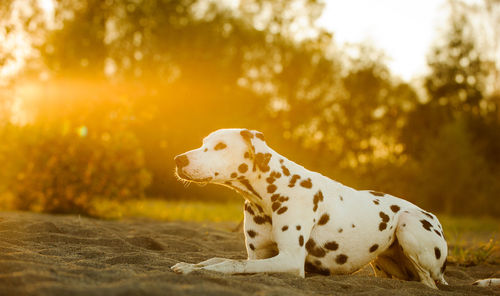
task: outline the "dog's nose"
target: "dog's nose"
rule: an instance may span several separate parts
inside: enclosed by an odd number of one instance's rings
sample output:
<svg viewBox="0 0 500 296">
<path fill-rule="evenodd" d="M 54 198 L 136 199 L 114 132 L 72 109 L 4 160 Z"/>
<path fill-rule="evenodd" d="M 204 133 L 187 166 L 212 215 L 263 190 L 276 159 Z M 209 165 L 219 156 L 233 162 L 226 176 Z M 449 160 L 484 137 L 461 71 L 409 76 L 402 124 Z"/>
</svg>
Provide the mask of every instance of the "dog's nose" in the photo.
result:
<svg viewBox="0 0 500 296">
<path fill-rule="evenodd" d="M 176 164 L 179 169 L 188 165 L 189 164 L 189 160 L 187 156 L 183 154 L 183 155 L 176 156 L 174 159 Z"/>
</svg>

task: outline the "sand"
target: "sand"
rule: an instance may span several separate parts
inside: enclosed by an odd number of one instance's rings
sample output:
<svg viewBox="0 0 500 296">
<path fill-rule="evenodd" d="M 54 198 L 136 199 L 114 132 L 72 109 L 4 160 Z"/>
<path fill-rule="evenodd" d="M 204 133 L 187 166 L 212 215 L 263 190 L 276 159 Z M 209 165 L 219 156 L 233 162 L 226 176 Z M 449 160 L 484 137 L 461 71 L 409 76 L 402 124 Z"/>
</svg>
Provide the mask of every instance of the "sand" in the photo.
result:
<svg viewBox="0 0 500 296">
<path fill-rule="evenodd" d="M 354 275 L 338 276 L 307 275 L 305 279 L 285 274 L 226 275 L 210 272 L 197 272 L 187 275 L 176 274 L 168 268 L 179 261 L 198 262 L 212 257 L 245 258 L 243 234 L 230 231 L 236 225 L 229 223 L 206 223 L 166 222 L 138 219 L 115 221 L 106 221 L 75 216 L 58 216 L 41 214 L 0 212 L 0 295 L 219 295 L 390 295 L 500 295 L 500 288 L 481 288 L 469 285 L 477 279 L 494 276 L 500 277 L 500 265 L 485 265 L 470 267 L 449 266 L 445 276 L 450 286 L 439 286 L 439 291 L 433 290 L 417 282 L 407 282 L 396 280 L 375 278 L 368 267 Z"/>
</svg>

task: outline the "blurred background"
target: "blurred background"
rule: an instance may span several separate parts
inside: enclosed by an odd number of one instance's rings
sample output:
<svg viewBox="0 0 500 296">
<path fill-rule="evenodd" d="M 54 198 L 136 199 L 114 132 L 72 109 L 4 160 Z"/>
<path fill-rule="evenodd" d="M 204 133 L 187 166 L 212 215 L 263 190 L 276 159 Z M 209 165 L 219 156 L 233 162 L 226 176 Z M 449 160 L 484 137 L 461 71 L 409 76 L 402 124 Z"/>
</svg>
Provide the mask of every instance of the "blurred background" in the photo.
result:
<svg viewBox="0 0 500 296">
<path fill-rule="evenodd" d="M 148 200 L 155 203 L 140 203 L 144 211 L 159 211 L 161 202 L 191 201 L 193 214 L 203 202 L 226 203 L 233 200 L 241 206 L 241 197 L 226 188 L 185 186 L 174 178 L 173 156 L 201 146 L 201 139 L 218 128 L 243 127 L 263 131 L 269 145 L 290 159 L 354 188 L 383 191 L 405 198 L 430 211 L 449 215 L 500 216 L 500 1 L 421 1 L 414 3 L 392 0 L 376 1 L 257 0 L 1 0 L 0 5 L 0 209 L 106 216 L 113 212 L 120 216 L 124 211 L 121 207 L 129 201 Z"/>
</svg>

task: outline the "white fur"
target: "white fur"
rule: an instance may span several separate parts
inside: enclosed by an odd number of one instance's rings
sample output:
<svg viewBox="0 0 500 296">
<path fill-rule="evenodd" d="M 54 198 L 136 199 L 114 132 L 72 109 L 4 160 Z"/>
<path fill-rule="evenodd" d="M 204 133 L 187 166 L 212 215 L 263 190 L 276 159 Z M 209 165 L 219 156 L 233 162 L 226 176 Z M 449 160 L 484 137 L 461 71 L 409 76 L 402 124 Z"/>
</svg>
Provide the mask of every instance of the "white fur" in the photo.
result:
<svg viewBox="0 0 500 296">
<path fill-rule="evenodd" d="M 409 202 L 390 195 L 358 190 L 345 186 L 318 173 L 310 171 L 278 154 L 267 145 L 258 132 L 239 129 L 225 129 L 214 132 L 204 139 L 202 147 L 185 153 L 176 158 L 178 175 L 187 181 L 209 182 L 231 187 L 243 195 L 245 199 L 245 236 L 248 260 L 237 260 L 214 258 L 197 264 L 179 263 L 171 268 L 177 273 L 188 273 L 199 268 L 225 273 L 288 272 L 304 277 L 305 273 L 304 265 L 317 270 L 334 274 L 349 274 L 371 263 L 377 276 L 392 277 L 407 280 L 418 280 L 430 287 L 436 288 L 435 282 L 446 284 L 442 272 L 447 254 L 447 245 L 438 219 Z M 187 158 L 189 164 L 180 165 L 179 157 Z M 227 147 L 221 149 L 213 149 L 218 145 Z"/>
</svg>

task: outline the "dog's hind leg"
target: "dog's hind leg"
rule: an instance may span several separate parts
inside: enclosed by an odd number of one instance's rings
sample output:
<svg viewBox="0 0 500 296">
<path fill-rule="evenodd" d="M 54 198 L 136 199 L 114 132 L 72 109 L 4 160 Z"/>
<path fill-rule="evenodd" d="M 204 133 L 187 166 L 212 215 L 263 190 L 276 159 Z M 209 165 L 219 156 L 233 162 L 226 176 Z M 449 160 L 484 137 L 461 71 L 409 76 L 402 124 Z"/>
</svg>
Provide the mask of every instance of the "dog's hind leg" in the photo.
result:
<svg viewBox="0 0 500 296">
<path fill-rule="evenodd" d="M 430 287 L 436 289 L 436 282 L 447 284 L 443 276 L 447 253 L 447 245 L 444 239 L 439 222 L 435 216 L 417 209 L 414 209 L 409 211 L 405 211 L 400 214 L 398 218 L 398 223 L 396 231 L 396 237 L 400 245 L 406 261 L 410 268 L 409 269 L 418 274 L 418 278 L 421 282 Z"/>
</svg>

